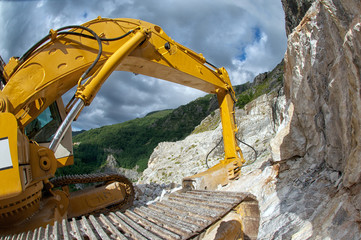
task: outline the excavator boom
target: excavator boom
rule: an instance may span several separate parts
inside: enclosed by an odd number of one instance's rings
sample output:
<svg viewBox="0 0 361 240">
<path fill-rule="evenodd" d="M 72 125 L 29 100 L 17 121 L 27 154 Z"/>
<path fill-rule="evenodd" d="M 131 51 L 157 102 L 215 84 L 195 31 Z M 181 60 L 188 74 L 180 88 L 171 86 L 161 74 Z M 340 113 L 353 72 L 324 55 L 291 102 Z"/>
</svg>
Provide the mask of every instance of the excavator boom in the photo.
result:
<svg viewBox="0 0 361 240">
<path fill-rule="evenodd" d="M 2 89 L 0 96 L 0 126 L 3 130 L 0 134 L 0 149 L 5 155 L 0 167 L 0 221 L 5 224 L 7 215 L 12 215 L 11 221 L 19 225 L 25 219 L 29 218 L 42 207 L 55 210 L 47 213 L 45 222 L 40 215 L 31 217 L 44 226 L 71 216 L 79 216 L 93 212 L 99 212 L 106 205 L 130 205 L 134 191 L 130 183 L 117 176 L 113 179 L 84 177 L 90 182 L 103 180 L 107 183 L 102 187 L 76 194 L 70 193 L 67 187 L 56 185 L 57 181 L 50 181 L 54 176 L 57 168 L 73 164 L 71 137 L 71 124 L 85 106 L 90 105 L 100 88 L 113 71 L 126 71 L 162 79 L 194 88 L 217 95 L 222 120 L 225 157 L 220 163 L 206 171 L 184 179 L 183 184 L 184 190 L 204 189 L 211 190 L 238 177 L 244 159 L 236 140 L 237 128 L 235 122 L 234 110 L 235 96 L 228 74 L 224 68 L 217 68 L 207 62 L 203 56 L 185 47 L 171 39 L 159 26 L 139 20 L 131 19 L 109 19 L 99 17 L 80 26 L 69 26 L 54 30 L 33 46 L 20 58 L 11 58 L 8 64 L 0 63 Z M 64 107 L 60 97 L 75 86 L 77 87 L 73 99 Z M 8 209 L 12 202 L 30 198 L 29 207 L 20 204 L 17 208 Z M 45 203 L 39 204 L 44 199 L 43 194 L 52 196 Z M 83 178 L 75 177 L 68 181 L 74 183 Z M 25 213 L 18 218 L 13 216 L 17 212 Z M 240 204 L 244 200 L 238 200 L 232 208 Z M 12 185 L 5 185 L 11 179 Z M 106 196 L 98 199 L 98 194 Z M 31 230 L 34 224 L 29 224 Z"/>
</svg>

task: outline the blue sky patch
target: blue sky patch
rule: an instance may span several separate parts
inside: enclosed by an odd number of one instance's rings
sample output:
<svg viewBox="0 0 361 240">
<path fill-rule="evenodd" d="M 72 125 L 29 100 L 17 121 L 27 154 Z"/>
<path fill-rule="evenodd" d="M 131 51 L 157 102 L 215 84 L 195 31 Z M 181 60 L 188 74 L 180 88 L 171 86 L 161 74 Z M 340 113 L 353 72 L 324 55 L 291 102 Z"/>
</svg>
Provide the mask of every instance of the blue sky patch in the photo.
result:
<svg viewBox="0 0 361 240">
<path fill-rule="evenodd" d="M 240 54 L 236 56 L 236 59 L 241 61 L 245 61 L 247 58 L 246 48 L 249 46 L 254 44 L 260 42 L 260 41 L 262 37 L 262 32 L 260 28 L 258 27 L 254 27 L 252 30 L 253 35 L 252 40 L 252 42 L 251 42 L 245 46 L 239 49 L 240 50 Z"/>
<path fill-rule="evenodd" d="M 241 61 L 245 61 L 247 57 L 246 51 L 246 47 L 242 47 L 240 50 L 241 54 L 236 56 L 236 60 L 237 59 Z"/>
<path fill-rule="evenodd" d="M 256 27 L 252 30 L 254 30 L 254 38 L 253 38 L 255 42 L 259 42 L 261 40 L 262 34 L 261 29 L 258 27 Z"/>
</svg>

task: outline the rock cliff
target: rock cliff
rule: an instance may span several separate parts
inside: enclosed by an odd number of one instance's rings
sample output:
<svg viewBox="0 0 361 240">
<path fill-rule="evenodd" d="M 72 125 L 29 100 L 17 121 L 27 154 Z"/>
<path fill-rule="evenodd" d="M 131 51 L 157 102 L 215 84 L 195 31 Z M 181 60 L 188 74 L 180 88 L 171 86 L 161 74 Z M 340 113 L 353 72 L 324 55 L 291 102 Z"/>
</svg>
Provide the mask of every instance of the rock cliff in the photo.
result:
<svg viewBox="0 0 361 240">
<path fill-rule="evenodd" d="M 252 150 L 247 147 L 240 145 L 247 161 L 242 170 L 242 176 L 220 190 L 250 192 L 258 198 L 261 215 L 259 239 L 361 239 L 361 146 L 359 142 L 361 138 L 361 73 L 361 5 L 359 0 L 316 0 L 296 27 L 289 33 L 288 46 L 285 56 L 284 97 L 281 90 L 264 95 L 248 104 L 242 109 L 236 109 L 236 117 L 239 127 L 239 137 L 252 146 L 260 153 L 256 161 Z M 180 183 L 182 177 L 206 170 L 205 158 L 210 149 L 217 145 L 220 138 L 220 126 L 214 122 L 220 121 L 217 113 L 207 117 L 201 125 L 209 126 L 208 130 L 193 134 L 179 142 L 159 144 L 152 154 L 148 168 L 143 174 L 141 183 L 160 182 L 173 182 Z M 208 165 L 212 165 L 222 158 L 222 145 L 209 155 Z M 290 2 L 305 3 L 311 1 L 287 1 Z M 290 13 L 286 11 L 286 16 L 291 18 Z"/>
<path fill-rule="evenodd" d="M 361 123 L 360 117 L 361 111 L 360 85 L 361 27 L 361 6 L 359 1 L 350 1 L 323 1 L 317 2 L 305 17 L 302 22 L 289 37 L 287 51 L 285 57 L 285 90 L 289 105 L 289 111 L 290 121 L 288 122 L 290 133 L 284 137 L 276 136 L 277 141 L 281 141 L 278 159 L 284 160 L 291 158 L 296 155 L 300 156 L 313 157 L 315 163 L 324 161 L 333 169 L 340 172 L 343 176 L 343 184 L 349 187 L 359 182 L 361 175 L 361 147 L 358 143 L 361 135 L 360 129 Z M 290 148 L 287 144 L 289 138 L 298 145 L 298 150 L 289 152 Z"/>
<path fill-rule="evenodd" d="M 137 181 L 140 175 L 140 173 L 138 173 L 138 167 L 137 165 L 132 169 L 121 168 L 115 158 L 112 154 L 108 154 L 105 164 L 100 167 L 99 170 L 101 172 L 113 172 L 118 173 L 123 175 L 132 181 Z"/>
<path fill-rule="evenodd" d="M 287 101 L 287 119 L 272 142 L 273 160 L 279 162 L 281 166 L 296 161 L 302 164 L 304 170 L 311 170 L 312 166 L 318 170 L 311 175 L 312 185 L 317 181 L 329 181 L 330 185 L 323 195 L 323 200 L 318 204 L 326 204 L 318 209 L 317 216 L 311 215 L 307 218 L 313 227 L 318 229 L 317 235 L 314 231 L 311 236 L 321 236 L 333 239 L 360 239 L 361 201 L 361 147 L 359 143 L 361 122 L 360 118 L 361 110 L 360 86 L 361 80 L 360 72 L 361 66 L 360 60 L 361 54 L 361 6 L 359 1 L 355 0 L 327 0 L 315 2 L 301 22 L 288 37 L 288 46 L 285 58 L 285 90 Z M 325 171 L 329 172 L 322 177 Z"/>
<path fill-rule="evenodd" d="M 310 8 L 312 4 L 316 0 L 281 0 L 285 14 L 285 20 L 286 34 L 289 35 L 293 30 L 296 26 L 298 26 L 301 21 L 309 8 Z"/>
</svg>

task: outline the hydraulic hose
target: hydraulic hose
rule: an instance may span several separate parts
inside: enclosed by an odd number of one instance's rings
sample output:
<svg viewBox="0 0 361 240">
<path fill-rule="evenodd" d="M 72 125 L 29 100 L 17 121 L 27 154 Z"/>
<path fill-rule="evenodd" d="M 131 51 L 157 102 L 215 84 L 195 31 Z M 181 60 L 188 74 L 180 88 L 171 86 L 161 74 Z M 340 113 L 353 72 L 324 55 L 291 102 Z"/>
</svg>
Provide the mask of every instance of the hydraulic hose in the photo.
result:
<svg viewBox="0 0 361 240">
<path fill-rule="evenodd" d="M 0 83 L 1 81 L 0 87 L 2 90 L 2 87 L 6 85 L 6 82 L 3 74 L 5 63 L 0 55 Z"/>
<path fill-rule="evenodd" d="M 87 75 L 93 68 L 97 63 L 102 53 L 102 45 L 100 37 L 92 30 L 86 27 L 77 25 L 70 25 L 72 26 L 67 26 L 60 28 L 56 30 L 57 35 L 64 34 L 68 34 L 71 32 L 60 32 L 67 29 L 82 29 L 92 34 L 95 39 L 97 40 L 98 44 L 98 54 L 96 58 L 90 67 L 82 74 L 81 79 L 85 79 Z M 30 48 L 19 60 L 20 64 L 26 61 L 31 55 L 34 51 L 35 51 L 47 41 L 52 38 L 50 37 L 52 36 L 50 33 L 47 35 Z"/>
<path fill-rule="evenodd" d="M 206 156 L 206 165 L 208 169 L 210 168 L 208 164 L 208 158 L 211 153 L 219 146 L 223 139 L 223 137 L 221 137 L 221 138 L 214 148 L 211 148 L 213 149 L 209 152 L 208 153 Z M 255 161 L 257 160 L 258 154 L 254 147 L 253 147 L 250 145 L 241 140 L 236 137 L 237 141 L 238 141 L 243 144 L 251 148 L 255 153 Z"/>
<path fill-rule="evenodd" d="M 207 64 L 215 69 L 218 69 L 216 66 L 209 62 L 207 60 L 206 63 Z"/>
<path fill-rule="evenodd" d="M 83 26 L 75 25 L 69 25 L 71 26 L 67 26 L 57 29 L 56 31 L 57 35 L 75 35 L 91 39 L 97 40 L 98 44 L 98 54 L 96 58 L 90 67 L 82 74 L 81 79 L 85 79 L 89 72 L 92 70 L 99 60 L 101 56 L 102 52 L 102 41 L 114 41 L 119 40 L 127 36 L 135 30 L 131 30 L 124 34 L 118 37 L 112 38 L 100 38 L 94 31 L 89 28 Z M 31 55 L 34 51 L 35 51 L 47 41 L 52 38 L 50 33 L 47 35 L 35 44 L 19 59 L 20 63 L 22 63 L 26 61 Z M 69 31 L 62 32 L 63 30 L 67 30 L 68 29 L 82 29 L 90 33 L 92 35 L 87 35 L 87 34 Z"/>
<path fill-rule="evenodd" d="M 57 31 L 61 31 L 67 29 L 74 29 L 79 28 L 85 30 L 89 32 L 94 36 L 98 43 L 98 53 L 96 58 L 93 62 L 91 66 L 82 74 L 81 79 L 85 79 L 89 72 L 92 70 L 99 60 L 101 56 L 102 52 L 102 43 L 100 37 L 92 30 L 88 28 L 83 26 L 79 26 L 75 25 L 76 26 L 69 26 L 63 27 L 57 30 Z"/>
<path fill-rule="evenodd" d="M 256 162 L 258 155 L 258 153 L 255 149 L 255 148 L 248 144 L 244 142 L 236 137 L 236 138 L 238 141 L 252 149 L 255 153 L 255 160 Z"/>
<path fill-rule="evenodd" d="M 223 137 L 221 137 L 221 138 L 214 148 L 211 148 L 213 149 L 209 152 L 208 153 L 206 156 L 206 165 L 208 169 L 210 168 L 208 164 L 208 158 L 211 153 L 219 146 L 223 139 Z"/>
<path fill-rule="evenodd" d="M 127 36 L 131 33 L 135 31 L 133 30 L 131 30 L 126 33 L 118 37 L 112 38 L 100 38 L 101 41 L 114 41 L 119 40 Z M 95 41 L 95 37 L 90 35 L 82 34 L 84 33 L 72 32 L 62 32 L 58 34 L 64 34 L 75 35 L 91 39 L 94 39 Z"/>
</svg>

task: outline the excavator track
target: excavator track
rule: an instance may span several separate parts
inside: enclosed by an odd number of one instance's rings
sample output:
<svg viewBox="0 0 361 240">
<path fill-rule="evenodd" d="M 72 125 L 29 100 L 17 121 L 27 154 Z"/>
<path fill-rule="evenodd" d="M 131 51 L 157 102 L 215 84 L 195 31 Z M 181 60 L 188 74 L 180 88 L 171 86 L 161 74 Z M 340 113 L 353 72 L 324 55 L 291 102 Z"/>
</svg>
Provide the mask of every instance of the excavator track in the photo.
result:
<svg viewBox="0 0 361 240">
<path fill-rule="evenodd" d="M 55 187 L 60 187 L 67 186 L 73 184 L 78 184 L 97 183 L 102 184 L 104 183 L 117 182 L 121 183 L 124 187 L 126 191 L 126 195 L 124 200 L 118 204 L 110 206 L 105 210 L 100 210 L 101 213 L 107 210 L 124 210 L 132 206 L 135 195 L 134 189 L 132 184 L 130 180 L 124 176 L 120 174 L 114 173 L 109 174 L 105 173 L 95 173 L 93 174 L 69 175 L 62 176 L 51 179 L 50 181 Z"/>
<path fill-rule="evenodd" d="M 257 201 L 253 195 L 246 193 L 242 193 L 192 190 L 190 191 L 182 191 L 174 193 L 164 200 L 151 205 L 138 207 L 124 212 L 119 211 L 115 211 L 104 214 L 84 216 L 80 219 L 65 219 L 61 222 L 57 222 L 53 225 L 49 225 L 30 231 L 18 234 L 0 237 L 0 239 L 153 239 L 202 239 L 209 232 L 208 239 L 234 239 L 229 237 L 229 230 L 234 235 L 235 239 L 257 239 L 259 223 L 259 211 Z M 234 217 L 227 218 L 231 213 L 240 216 L 241 223 L 234 220 Z"/>
</svg>

